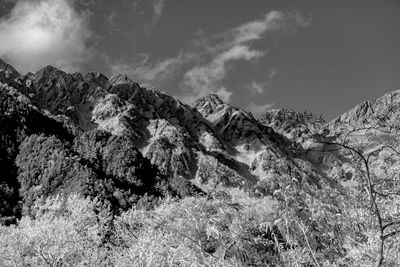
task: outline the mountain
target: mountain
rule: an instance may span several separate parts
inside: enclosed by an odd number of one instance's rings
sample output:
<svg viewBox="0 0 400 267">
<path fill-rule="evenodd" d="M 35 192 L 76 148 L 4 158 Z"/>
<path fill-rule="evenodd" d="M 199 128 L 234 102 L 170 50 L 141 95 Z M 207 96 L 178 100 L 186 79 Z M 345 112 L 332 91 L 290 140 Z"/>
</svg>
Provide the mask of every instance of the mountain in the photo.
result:
<svg viewBox="0 0 400 267">
<path fill-rule="evenodd" d="M 276 109 L 268 111 L 261 116 L 260 115 L 259 121 L 263 124 L 272 128 L 279 133 L 287 137 L 287 138 L 295 140 L 301 143 L 305 139 L 311 135 L 318 132 L 326 123 L 322 116 L 322 115 L 318 117 L 311 113 L 306 111 L 300 112 L 283 108 L 284 109 Z"/>
<path fill-rule="evenodd" d="M 5 77 L 10 78 L 14 78 L 19 76 L 20 75 L 16 69 L 15 69 L 10 65 L 5 62 L 1 59 L 0 60 L 0 70 Z"/>
<path fill-rule="evenodd" d="M 11 197 L 16 204 L 19 200 L 18 193 L 26 189 L 29 199 L 22 197 L 25 203 L 30 203 L 39 196 L 49 194 L 54 191 L 86 190 L 87 184 L 79 182 L 75 179 L 110 181 L 114 183 L 109 190 L 118 185 L 121 176 L 109 172 L 104 161 L 104 150 L 108 144 L 107 138 L 121 137 L 126 146 L 124 153 L 131 150 L 140 152 L 138 157 L 155 165 L 160 175 L 172 185 L 177 178 L 188 188 L 200 187 L 205 188 L 216 183 L 229 186 L 252 187 L 266 181 L 290 176 L 299 181 L 311 180 L 315 183 L 325 175 L 309 161 L 302 158 L 300 146 L 272 128 L 261 123 L 249 113 L 225 103 L 215 95 L 204 97 L 189 105 L 156 90 L 147 90 L 124 75 L 118 75 L 108 78 L 100 73 L 89 73 L 84 76 L 79 73 L 70 74 L 48 65 L 37 72 L 21 75 L 13 68 L 2 61 L 0 70 L 2 87 L 2 109 L 0 115 L 3 127 L 1 133 L 3 155 L 0 160 L 9 167 L 2 175 L 2 180 L 10 184 Z M 61 160 L 60 156 L 56 156 L 43 150 L 43 142 L 49 146 L 59 147 L 54 153 L 73 159 L 69 164 L 74 166 L 73 171 L 62 162 L 56 169 L 45 166 L 45 161 L 35 161 L 40 153 L 48 157 Z M 36 177 L 49 179 L 64 169 L 64 182 L 44 185 Z M 26 166 L 33 162 L 39 166 L 33 173 L 24 176 Z M 21 182 L 27 179 L 37 179 L 34 183 L 29 182 L 21 188 Z M 118 189 L 125 192 L 130 186 L 120 184 Z M 91 143 L 94 147 L 86 146 L 83 151 L 79 143 Z M 32 192 L 32 187 L 41 185 L 41 190 Z M 79 172 L 79 179 L 69 175 Z M 114 201 L 128 203 L 127 199 L 119 199 Z M 158 179 L 156 174 L 147 179 Z M 169 187 L 173 191 L 179 194 L 178 189 Z M 38 149 L 26 150 L 26 146 Z M 21 155 L 22 151 L 31 155 Z M 112 199 L 110 192 L 106 198 Z M 10 208 L 3 208 L 10 213 Z"/>
<path fill-rule="evenodd" d="M 388 93 L 376 99 L 369 100 L 362 103 L 351 109 L 332 121 L 330 125 L 332 129 L 339 129 L 348 128 L 353 129 L 366 126 L 371 127 L 399 127 L 400 107 L 400 90 L 396 90 Z"/>
<path fill-rule="evenodd" d="M 218 181 L 224 181 L 228 184 L 254 183 L 269 173 L 282 172 L 282 168 L 277 165 L 285 165 L 288 160 L 285 151 L 286 147 L 294 144 L 270 128 L 263 125 L 250 114 L 224 103 L 216 96 L 209 96 L 199 100 L 191 106 L 184 104 L 177 99 L 155 90 L 147 90 L 131 80 L 125 75 L 117 75 L 107 79 L 104 75 L 91 73 L 84 77 L 79 74 L 68 74 L 49 66 L 24 80 L 25 86 L 29 88 L 32 102 L 37 106 L 55 115 L 66 115 L 82 130 L 102 129 L 116 135 L 128 136 L 142 153 L 165 174 L 172 174 L 203 183 L 211 177 L 218 177 Z"/>
<path fill-rule="evenodd" d="M 155 90 L 147 90 L 124 75 L 116 75 L 110 78 L 100 73 L 68 73 L 48 65 L 35 73 L 21 75 L 12 67 L 1 60 L 0 65 L 1 98 L 0 103 L 0 164 L 5 167 L 0 170 L 0 178 L 4 186 L 0 196 L 7 204 L 0 208 L 1 215 L 12 216 L 28 209 L 36 198 L 58 192 L 83 192 L 87 195 L 100 195 L 118 210 L 137 202 L 144 196 L 157 197 L 167 194 L 184 195 L 210 190 L 217 185 L 251 188 L 259 193 L 270 194 L 288 181 L 299 184 L 308 183 L 320 187 L 337 179 L 354 176 L 357 172 L 347 154 L 340 151 L 326 151 L 326 147 L 320 142 L 320 137 L 332 138 L 350 127 L 360 127 L 370 121 L 372 113 L 376 122 L 389 111 L 397 111 L 399 100 L 398 92 L 394 92 L 376 100 L 363 103 L 330 123 L 307 112 L 301 113 L 286 109 L 269 111 L 260 118 L 256 118 L 250 113 L 225 103 L 216 95 L 205 96 L 188 105 L 176 98 Z M 398 115 L 390 115 L 389 121 L 395 123 Z"/>
<path fill-rule="evenodd" d="M 334 138 L 338 142 L 354 148 L 366 158 L 369 162 L 371 171 L 374 177 L 389 177 L 397 179 L 400 168 L 400 144 L 399 140 L 400 124 L 400 90 L 394 90 L 378 98 L 365 101 L 351 109 L 332 121 L 325 125 L 325 129 L 329 134 L 330 138 Z M 351 161 L 353 156 L 349 153 L 345 156 Z"/>
</svg>

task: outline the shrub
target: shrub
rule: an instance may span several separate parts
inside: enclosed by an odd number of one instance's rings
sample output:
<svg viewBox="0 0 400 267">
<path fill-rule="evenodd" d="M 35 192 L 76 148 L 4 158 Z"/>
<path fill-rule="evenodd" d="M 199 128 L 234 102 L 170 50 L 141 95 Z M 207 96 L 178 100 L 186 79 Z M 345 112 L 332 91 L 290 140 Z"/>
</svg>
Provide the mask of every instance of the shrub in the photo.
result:
<svg viewBox="0 0 400 267">
<path fill-rule="evenodd" d="M 78 195 L 72 195 L 66 198 L 59 196 L 53 197 L 41 202 L 37 202 L 34 206 L 34 218 L 24 217 L 19 221 L 17 225 L 8 227 L 1 226 L 0 231 L 0 261 L 3 266 L 107 266 L 108 250 L 104 242 L 110 226 L 111 218 L 109 209 L 101 206 L 100 202 L 79 197 Z"/>
</svg>

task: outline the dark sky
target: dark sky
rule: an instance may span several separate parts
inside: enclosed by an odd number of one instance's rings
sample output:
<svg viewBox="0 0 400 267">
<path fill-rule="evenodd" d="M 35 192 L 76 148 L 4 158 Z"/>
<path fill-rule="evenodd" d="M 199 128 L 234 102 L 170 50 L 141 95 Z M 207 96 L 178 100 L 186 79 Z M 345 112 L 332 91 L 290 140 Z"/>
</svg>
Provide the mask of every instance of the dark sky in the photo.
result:
<svg viewBox="0 0 400 267">
<path fill-rule="evenodd" d="M 178 97 L 187 102 L 209 93 L 216 93 L 234 105 L 259 114 L 269 108 L 287 107 L 300 111 L 308 110 L 318 114 L 323 113 L 327 119 L 332 119 L 360 102 L 400 88 L 400 0 L 294 0 L 290 1 L 280 0 L 145 0 L 0 0 L 0 56 L 22 72 L 35 71 L 49 63 L 71 72 L 99 71 L 109 76 L 122 71 L 148 88 L 155 88 Z"/>
</svg>

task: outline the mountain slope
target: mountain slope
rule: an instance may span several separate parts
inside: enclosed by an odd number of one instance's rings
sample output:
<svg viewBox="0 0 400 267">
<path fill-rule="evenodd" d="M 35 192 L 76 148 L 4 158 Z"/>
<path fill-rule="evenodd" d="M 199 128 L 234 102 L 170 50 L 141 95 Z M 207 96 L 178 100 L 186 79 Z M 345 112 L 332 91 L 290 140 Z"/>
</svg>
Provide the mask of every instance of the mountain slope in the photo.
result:
<svg viewBox="0 0 400 267">
<path fill-rule="evenodd" d="M 344 129 L 345 127 L 353 129 L 367 126 L 371 127 L 380 126 L 378 127 L 396 126 L 396 127 L 400 126 L 399 122 L 400 114 L 400 90 L 396 90 L 388 93 L 378 98 L 363 102 L 330 122 L 331 128 L 340 129 Z"/>
<path fill-rule="evenodd" d="M 117 75 L 108 79 L 104 75 L 97 73 L 90 73 L 83 77 L 80 73 L 69 74 L 48 65 L 36 73 L 20 76 L 13 80 L 14 87 L 27 96 L 32 103 L 40 109 L 47 110 L 50 114 L 70 119 L 81 130 L 86 131 L 96 129 L 104 130 L 116 135 L 127 136 L 142 153 L 161 169 L 162 173 L 192 179 L 200 183 L 208 180 L 212 177 L 228 184 L 255 184 L 262 176 L 277 175 L 287 175 L 289 171 L 282 166 L 293 165 L 285 150 L 296 145 L 286 138 L 260 123 L 250 114 L 224 103 L 214 95 L 198 100 L 192 107 L 181 102 L 177 99 L 155 90 L 146 90 L 124 75 Z M 7 79 L 2 82 L 10 83 Z"/>
<path fill-rule="evenodd" d="M 66 194 L 76 192 L 95 197 L 110 204 L 113 210 L 125 209 L 136 203 L 144 196 L 148 198 L 162 196 L 167 193 L 173 195 L 190 194 L 192 189 L 197 190 L 183 181 L 177 182 L 159 174 L 158 169 L 138 151 L 128 136 L 113 135 L 99 129 L 88 130 L 80 127 L 73 119 L 63 115 L 56 116 L 34 104 L 35 102 L 41 104 L 40 99 L 33 93 L 27 96 L 18 91 L 46 90 L 42 88 L 28 88 L 20 83 L 20 76 L 12 84 L 17 83 L 18 89 L 4 83 L 0 83 L 0 212 L 1 222 L 6 223 L 14 222 L 22 213 L 29 214 L 32 205 L 37 199 L 58 193 Z M 48 109 L 65 107 L 57 97 L 48 97 L 49 102 L 44 103 Z M 60 77 L 49 76 L 59 81 Z M 72 100 L 80 104 L 80 100 Z M 28 77 L 27 84 L 31 81 Z"/>
<path fill-rule="evenodd" d="M 96 143 L 102 131 L 111 136 L 122 138 L 127 150 L 139 151 L 142 156 L 156 166 L 161 176 L 182 181 L 189 187 L 193 184 L 204 187 L 220 184 L 227 186 L 254 187 L 270 192 L 284 180 L 290 180 L 297 183 L 309 182 L 320 187 L 320 181 L 327 179 L 332 159 L 325 162 L 310 152 L 304 141 L 293 137 L 293 132 L 304 131 L 296 120 L 286 126 L 278 123 L 282 116 L 279 112 L 259 121 L 253 115 L 222 101 L 217 95 L 210 95 L 199 99 L 191 105 L 187 105 L 175 98 L 155 90 L 147 90 L 124 75 L 118 75 L 108 78 L 99 73 L 90 73 L 84 76 L 78 73 L 68 74 L 49 65 L 36 73 L 20 75 L 4 63 L 3 71 L 0 70 L 0 82 L 14 93 L 8 93 L 14 101 L 25 101 L 30 108 L 45 118 L 58 123 L 63 130 L 72 137 L 67 141 L 56 135 L 62 144 L 56 154 L 78 155 L 71 165 L 86 173 L 94 173 L 96 178 L 104 181 L 109 180 L 115 182 L 123 176 L 106 172 L 107 165 L 101 160 L 107 142 Z M 104 147 L 94 151 L 88 146 L 83 150 L 76 144 L 81 136 L 86 136 L 94 147 Z M 22 167 L 14 163 L 19 151 L 16 147 L 15 153 L 9 159 L 14 169 L 13 178 Z M 22 141 L 33 134 L 40 135 L 41 131 L 32 131 L 19 138 L 15 147 L 21 146 Z M 0 116 L 6 118 L 9 111 L 3 110 Z M 127 195 L 120 202 L 129 203 Z M 30 140 L 35 143 L 41 137 L 36 137 Z M 51 136 L 50 131 L 45 130 L 44 135 Z M 14 74 L 6 77 L 6 71 Z M 43 168 L 42 172 L 47 172 L 48 168 Z M 159 179 L 153 175 L 150 179 Z M 90 156 L 85 156 L 88 151 Z"/>
</svg>

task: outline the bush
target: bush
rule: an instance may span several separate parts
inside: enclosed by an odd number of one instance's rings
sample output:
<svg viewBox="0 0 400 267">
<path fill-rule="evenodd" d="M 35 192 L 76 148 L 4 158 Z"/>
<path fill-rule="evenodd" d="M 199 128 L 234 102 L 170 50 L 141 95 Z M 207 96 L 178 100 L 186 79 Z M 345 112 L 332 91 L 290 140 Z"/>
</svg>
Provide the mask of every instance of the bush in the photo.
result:
<svg viewBox="0 0 400 267">
<path fill-rule="evenodd" d="M 119 216 L 115 221 L 116 233 L 122 243 L 115 253 L 115 260 L 122 266 L 163 266 L 164 262 L 168 266 L 226 266 L 261 265 L 276 264 L 279 259 L 279 252 L 275 249 L 274 236 L 279 236 L 279 229 L 272 227 L 274 221 L 273 210 L 276 203 L 268 199 L 252 199 L 239 190 L 232 190 L 233 197 L 228 193 L 222 191 L 214 192 L 212 196 L 195 198 L 189 197 L 179 201 L 169 200 L 153 210 L 145 210 L 133 209 Z M 273 234 L 271 229 L 275 229 Z"/>
<path fill-rule="evenodd" d="M 67 198 L 59 196 L 50 198 L 41 202 L 37 202 L 34 206 L 34 218 L 24 217 L 20 220 L 16 226 L 5 227 L 1 225 L 0 232 L 0 261 L 3 266 L 107 266 L 108 250 L 104 242 L 110 226 L 111 218 L 109 209 L 101 206 L 99 201 L 82 198 L 76 195 L 72 195 Z"/>
</svg>

